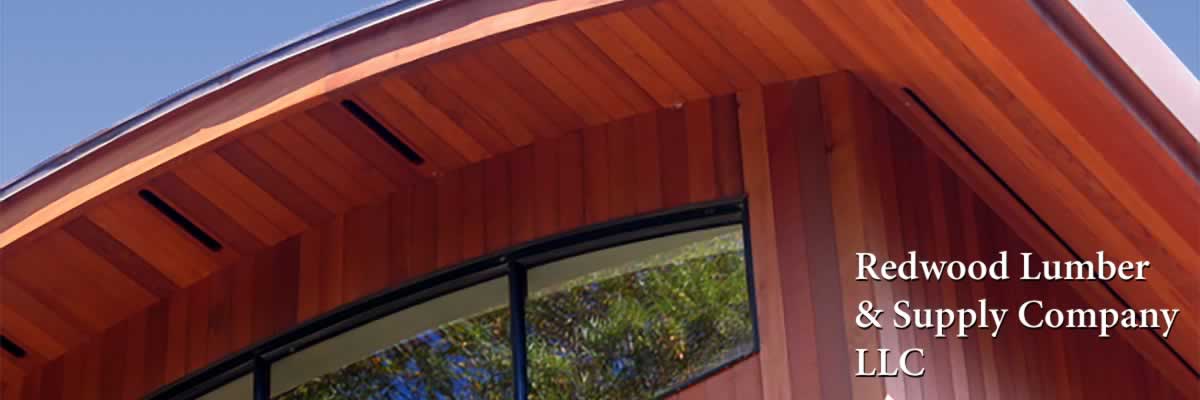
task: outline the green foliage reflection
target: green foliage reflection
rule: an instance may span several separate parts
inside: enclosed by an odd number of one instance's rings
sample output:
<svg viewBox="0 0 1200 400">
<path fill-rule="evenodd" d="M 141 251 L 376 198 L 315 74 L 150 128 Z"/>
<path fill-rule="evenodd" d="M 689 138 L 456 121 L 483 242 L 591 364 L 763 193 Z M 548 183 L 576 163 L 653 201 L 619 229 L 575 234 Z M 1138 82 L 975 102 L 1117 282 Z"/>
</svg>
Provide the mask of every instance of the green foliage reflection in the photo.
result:
<svg viewBox="0 0 1200 400">
<path fill-rule="evenodd" d="M 753 336 L 741 234 L 731 233 L 630 264 L 597 272 L 532 295 L 527 306 L 529 331 L 529 368 L 533 399 L 607 398 L 612 399 L 648 398 L 753 350 Z M 469 317 L 424 333 L 329 374 L 321 376 L 275 398 L 289 400 L 318 399 L 511 399 L 512 381 L 508 336 L 509 313 L 507 306 Z"/>
</svg>

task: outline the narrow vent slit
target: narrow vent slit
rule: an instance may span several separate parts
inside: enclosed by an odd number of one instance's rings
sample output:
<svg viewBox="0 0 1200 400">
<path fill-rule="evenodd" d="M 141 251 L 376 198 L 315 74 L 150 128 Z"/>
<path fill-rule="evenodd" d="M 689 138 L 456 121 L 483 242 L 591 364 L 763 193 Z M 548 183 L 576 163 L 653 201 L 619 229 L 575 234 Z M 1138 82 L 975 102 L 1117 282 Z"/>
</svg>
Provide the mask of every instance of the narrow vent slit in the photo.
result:
<svg viewBox="0 0 1200 400">
<path fill-rule="evenodd" d="M 356 103 L 350 100 L 344 100 L 339 104 L 374 133 L 378 137 L 403 156 L 414 165 L 422 165 L 425 161 L 420 155 L 369 113 Z"/>
<path fill-rule="evenodd" d="M 215 253 L 219 251 L 224 247 L 218 241 L 185 216 L 152 192 L 144 189 L 139 191 L 139 195 L 142 199 L 207 248 Z"/>
<path fill-rule="evenodd" d="M 961 149 L 977 163 L 1047 232 L 1054 238 L 1056 242 L 1069 252 L 1076 261 L 1083 260 L 1079 253 L 1039 214 L 988 164 L 931 107 L 915 92 L 911 88 L 905 87 L 901 90 L 918 106 L 946 133 L 959 145 Z M 1194 375 L 1200 375 L 1194 367 L 1172 346 L 1160 335 L 1155 334 L 1154 337 L 1184 366 Z M 1108 282 L 1102 281 L 1101 283 L 1109 294 L 1126 308 L 1132 308 L 1128 301 L 1112 288 Z"/>
<path fill-rule="evenodd" d="M 25 349 L 11 340 L 6 336 L 0 334 L 0 345 L 3 349 L 14 357 L 19 359 L 25 357 L 27 353 Z"/>
</svg>

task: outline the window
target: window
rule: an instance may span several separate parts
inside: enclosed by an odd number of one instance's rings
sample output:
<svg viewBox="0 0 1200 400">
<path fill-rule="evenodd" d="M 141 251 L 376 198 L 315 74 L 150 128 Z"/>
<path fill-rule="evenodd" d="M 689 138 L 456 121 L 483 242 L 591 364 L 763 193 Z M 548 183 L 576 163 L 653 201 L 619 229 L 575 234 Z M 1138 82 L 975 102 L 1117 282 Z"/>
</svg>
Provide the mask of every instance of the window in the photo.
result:
<svg viewBox="0 0 1200 400">
<path fill-rule="evenodd" d="M 450 399 L 465 398 L 510 399 L 513 384 L 509 338 L 508 282 L 505 277 L 450 293 L 383 318 L 319 343 L 273 363 L 271 370 L 272 400 L 328 399 Z"/>
<path fill-rule="evenodd" d="M 483 399 L 652 398 L 665 396 L 758 350 L 750 272 L 743 235 L 741 203 L 727 201 L 586 228 L 576 232 L 541 240 L 466 264 L 342 308 L 208 368 L 149 397 L 153 399 L 173 398 L 289 400 L 316 399 Z"/>
<path fill-rule="evenodd" d="M 729 362 L 751 354 L 755 343 L 740 225 L 671 236 L 602 250 L 547 264 L 528 271 L 530 296 L 526 309 L 531 397 L 541 399 L 584 398 L 649 398 L 658 396 Z"/>
</svg>

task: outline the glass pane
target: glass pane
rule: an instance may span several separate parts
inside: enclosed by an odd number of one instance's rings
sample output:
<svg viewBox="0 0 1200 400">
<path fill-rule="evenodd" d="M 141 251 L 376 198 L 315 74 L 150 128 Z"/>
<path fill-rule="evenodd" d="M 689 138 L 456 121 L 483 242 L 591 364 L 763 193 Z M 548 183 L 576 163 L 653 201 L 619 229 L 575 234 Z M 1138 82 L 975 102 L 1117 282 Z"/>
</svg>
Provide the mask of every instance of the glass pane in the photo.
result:
<svg viewBox="0 0 1200 400">
<path fill-rule="evenodd" d="M 729 227 L 686 233 L 607 249 L 537 267 L 528 272 L 530 293 L 527 309 L 531 396 L 538 399 L 607 398 L 651 398 L 753 351 L 754 339 L 741 226 Z"/>
<path fill-rule="evenodd" d="M 200 396 L 196 399 L 203 400 L 244 400 L 253 398 L 253 374 L 247 374 L 236 379 L 203 395 Z"/>
<path fill-rule="evenodd" d="M 508 278 L 501 278 L 454 292 L 406 309 L 293 354 L 272 364 L 272 399 L 508 399 L 512 398 L 511 350 L 509 344 Z"/>
</svg>

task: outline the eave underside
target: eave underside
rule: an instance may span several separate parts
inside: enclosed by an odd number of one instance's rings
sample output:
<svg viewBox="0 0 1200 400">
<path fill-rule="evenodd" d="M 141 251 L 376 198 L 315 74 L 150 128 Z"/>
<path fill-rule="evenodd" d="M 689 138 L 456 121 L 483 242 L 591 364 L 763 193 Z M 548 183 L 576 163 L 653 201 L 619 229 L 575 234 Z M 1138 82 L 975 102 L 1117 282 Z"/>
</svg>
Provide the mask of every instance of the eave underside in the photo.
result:
<svg viewBox="0 0 1200 400">
<path fill-rule="evenodd" d="M 0 331 L 32 351 L 23 360 L 2 355 L 3 379 L 9 383 L 86 343 L 129 318 L 220 271 L 249 263 L 278 245 L 416 185 L 424 185 L 504 155 L 616 123 L 631 125 L 638 116 L 841 70 L 851 71 L 1028 243 L 1046 258 L 1068 259 L 1102 250 L 1112 258 L 1153 261 L 1147 282 L 1087 286 L 1079 289 L 1091 304 L 1125 303 L 1135 308 L 1182 308 L 1186 316 L 1196 310 L 1200 252 L 1200 184 L 1175 150 L 1160 141 L 1157 134 L 1029 4 L 883 2 L 662 0 L 629 2 L 523 1 L 462 1 L 436 7 L 411 19 L 390 22 L 313 52 L 150 125 L 7 201 L 0 218 L 3 267 L 0 271 Z M 1181 379 L 1195 379 L 1194 366 L 1200 365 L 1200 330 L 1193 319 L 1182 318 L 1165 344 L 1149 336 L 1133 341 L 1134 347 Z M 153 191 L 225 245 L 220 253 L 207 250 L 139 198 L 139 190 Z M 391 150 L 340 106 L 346 100 L 358 103 L 428 161 L 416 167 Z M 905 93 L 915 93 L 951 132 Z"/>
</svg>

